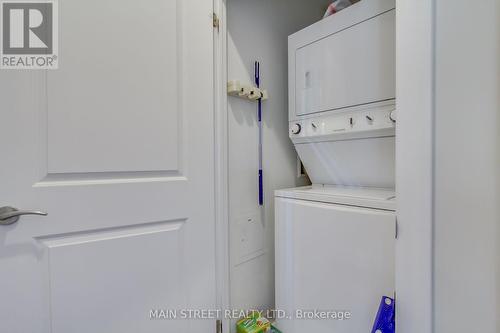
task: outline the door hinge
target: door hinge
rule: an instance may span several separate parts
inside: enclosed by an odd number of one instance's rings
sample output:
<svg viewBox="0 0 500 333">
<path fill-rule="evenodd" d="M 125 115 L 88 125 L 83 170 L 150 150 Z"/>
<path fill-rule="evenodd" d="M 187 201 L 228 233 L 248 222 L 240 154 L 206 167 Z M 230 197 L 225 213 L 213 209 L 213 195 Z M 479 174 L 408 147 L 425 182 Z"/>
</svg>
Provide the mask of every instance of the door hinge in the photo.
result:
<svg viewBox="0 0 500 333">
<path fill-rule="evenodd" d="M 215 13 L 213 13 L 213 27 L 217 29 L 218 31 L 220 27 L 220 20 L 217 14 Z"/>
<path fill-rule="evenodd" d="M 222 333 L 223 331 L 222 320 L 218 319 L 217 321 L 216 319 L 216 333 Z"/>
</svg>

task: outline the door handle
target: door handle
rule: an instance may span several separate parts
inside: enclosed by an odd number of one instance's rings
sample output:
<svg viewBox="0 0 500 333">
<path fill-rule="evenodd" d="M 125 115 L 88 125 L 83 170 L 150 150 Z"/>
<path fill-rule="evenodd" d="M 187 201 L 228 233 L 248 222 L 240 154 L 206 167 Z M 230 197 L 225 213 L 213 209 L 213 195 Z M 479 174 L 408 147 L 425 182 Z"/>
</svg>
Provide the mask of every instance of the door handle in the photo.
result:
<svg viewBox="0 0 500 333">
<path fill-rule="evenodd" d="M 49 215 L 45 212 L 33 210 L 27 211 L 22 211 L 15 208 L 6 206 L 7 207 L 1 207 L 0 210 L 0 225 L 9 225 L 17 222 L 21 216 L 26 215 L 34 215 L 45 216 Z"/>
</svg>

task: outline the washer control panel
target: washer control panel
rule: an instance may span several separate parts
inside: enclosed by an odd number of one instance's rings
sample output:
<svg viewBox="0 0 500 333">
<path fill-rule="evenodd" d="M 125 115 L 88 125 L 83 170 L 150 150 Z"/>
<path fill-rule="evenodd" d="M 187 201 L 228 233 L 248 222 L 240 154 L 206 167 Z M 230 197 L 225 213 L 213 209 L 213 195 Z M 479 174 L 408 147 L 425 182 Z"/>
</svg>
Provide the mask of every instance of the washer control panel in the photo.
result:
<svg viewBox="0 0 500 333">
<path fill-rule="evenodd" d="M 290 137 L 294 142 L 307 141 L 315 141 L 316 139 L 337 140 L 374 137 L 394 135 L 396 122 L 396 114 L 395 105 L 382 108 L 361 110 L 323 115 L 290 122 Z"/>
</svg>

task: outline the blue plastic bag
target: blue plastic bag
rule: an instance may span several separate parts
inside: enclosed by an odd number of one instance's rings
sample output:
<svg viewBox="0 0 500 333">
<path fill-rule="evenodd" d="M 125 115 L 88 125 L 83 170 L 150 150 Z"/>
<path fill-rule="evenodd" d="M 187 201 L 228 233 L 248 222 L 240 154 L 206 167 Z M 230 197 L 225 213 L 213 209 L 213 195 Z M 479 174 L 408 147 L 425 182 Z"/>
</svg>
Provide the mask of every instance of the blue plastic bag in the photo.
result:
<svg viewBox="0 0 500 333">
<path fill-rule="evenodd" d="M 381 300 L 379 308 L 372 331 L 370 333 L 395 333 L 395 300 L 389 297 L 385 296 Z"/>
</svg>

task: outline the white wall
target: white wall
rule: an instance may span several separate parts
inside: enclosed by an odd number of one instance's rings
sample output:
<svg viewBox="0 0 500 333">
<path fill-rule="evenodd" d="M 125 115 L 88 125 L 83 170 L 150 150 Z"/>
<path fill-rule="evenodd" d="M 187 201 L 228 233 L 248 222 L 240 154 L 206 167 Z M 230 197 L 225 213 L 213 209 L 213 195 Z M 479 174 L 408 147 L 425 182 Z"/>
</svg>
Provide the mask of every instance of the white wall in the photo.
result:
<svg viewBox="0 0 500 333">
<path fill-rule="evenodd" d="M 228 14 L 228 80 L 238 79 L 243 82 L 253 82 L 253 62 L 257 60 L 261 61 L 261 73 L 262 86 L 269 90 L 271 100 L 264 102 L 263 112 L 264 134 L 264 162 L 265 208 L 261 211 L 258 205 L 258 155 L 257 151 L 258 137 L 256 111 L 256 104 L 230 97 L 228 114 L 229 146 L 229 197 L 231 306 L 238 309 L 257 308 L 261 309 L 274 308 L 274 190 L 301 185 L 301 180 L 296 178 L 296 153 L 288 137 L 287 80 L 287 36 L 292 33 L 320 19 L 328 2 L 324 0 L 305 1 L 297 0 L 229 0 L 227 4 Z M 250 252 L 254 254 L 246 256 L 247 262 L 242 257 Z"/>
<path fill-rule="evenodd" d="M 499 321 L 500 315 L 499 295 L 500 285 L 499 267 L 500 259 L 500 134 L 500 2 L 496 0 L 484 0 L 472 2 L 468 0 L 438 0 L 436 4 L 436 105 L 435 128 L 435 255 L 434 270 L 435 333 L 467 332 L 500 333 Z"/>
</svg>

